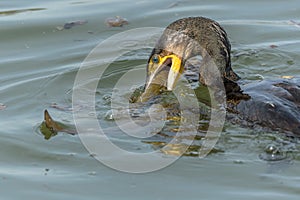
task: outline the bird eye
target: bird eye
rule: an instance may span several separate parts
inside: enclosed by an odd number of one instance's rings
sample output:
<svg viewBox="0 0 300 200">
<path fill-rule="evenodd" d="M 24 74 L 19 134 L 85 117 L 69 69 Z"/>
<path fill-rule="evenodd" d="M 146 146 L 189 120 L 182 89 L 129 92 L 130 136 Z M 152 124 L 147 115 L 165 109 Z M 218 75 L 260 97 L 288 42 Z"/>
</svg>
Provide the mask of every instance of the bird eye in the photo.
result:
<svg viewBox="0 0 300 200">
<path fill-rule="evenodd" d="M 156 64 L 160 62 L 160 56 L 158 55 L 154 55 L 152 58 L 152 62 Z"/>
</svg>

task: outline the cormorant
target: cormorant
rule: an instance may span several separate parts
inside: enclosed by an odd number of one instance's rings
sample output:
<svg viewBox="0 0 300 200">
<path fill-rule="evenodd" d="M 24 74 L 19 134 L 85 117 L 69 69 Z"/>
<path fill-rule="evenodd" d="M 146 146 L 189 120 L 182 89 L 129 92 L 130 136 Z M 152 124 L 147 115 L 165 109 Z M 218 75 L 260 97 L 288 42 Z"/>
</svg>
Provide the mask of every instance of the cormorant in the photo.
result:
<svg viewBox="0 0 300 200">
<path fill-rule="evenodd" d="M 173 90 L 180 75 L 184 73 L 187 62 L 190 58 L 197 56 L 201 56 L 202 60 L 200 66 L 197 67 L 198 80 L 200 84 L 212 87 L 217 86 L 220 81 L 225 89 L 224 95 L 226 95 L 228 115 L 231 120 L 238 123 L 257 125 L 271 129 L 293 134 L 300 135 L 300 79 L 286 79 L 268 80 L 242 85 L 239 80 L 240 78 L 233 70 L 231 66 L 231 55 L 230 57 L 231 46 L 224 29 L 216 21 L 202 17 L 188 17 L 176 21 L 167 26 L 162 35 L 156 44 L 149 58 L 147 68 L 147 77 L 144 91 L 137 101 L 145 102 L 159 93 L 161 86 L 167 90 Z M 153 85 L 159 85 L 159 87 L 150 87 Z"/>
</svg>

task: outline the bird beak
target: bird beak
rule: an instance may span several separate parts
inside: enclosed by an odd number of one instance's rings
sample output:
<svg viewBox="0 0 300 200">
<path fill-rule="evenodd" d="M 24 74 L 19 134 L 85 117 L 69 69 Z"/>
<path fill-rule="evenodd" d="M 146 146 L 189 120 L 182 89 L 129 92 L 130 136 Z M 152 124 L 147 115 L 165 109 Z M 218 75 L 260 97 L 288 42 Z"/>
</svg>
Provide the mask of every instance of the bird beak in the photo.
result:
<svg viewBox="0 0 300 200">
<path fill-rule="evenodd" d="M 173 54 L 169 55 L 168 55 L 161 58 L 159 63 L 157 63 L 154 71 L 149 77 L 148 81 L 146 85 L 146 89 L 152 84 L 159 84 L 164 86 L 170 91 L 174 89 L 176 85 L 177 81 L 181 74 L 183 70 L 181 58 Z M 150 61 L 149 65 L 154 65 Z"/>
<path fill-rule="evenodd" d="M 181 59 L 174 55 L 170 55 L 172 56 L 168 56 L 166 57 L 171 57 L 172 60 L 171 69 L 169 70 L 167 82 L 167 90 L 171 91 L 172 90 L 174 89 L 178 79 L 180 76 L 182 72 L 181 61 Z"/>
</svg>

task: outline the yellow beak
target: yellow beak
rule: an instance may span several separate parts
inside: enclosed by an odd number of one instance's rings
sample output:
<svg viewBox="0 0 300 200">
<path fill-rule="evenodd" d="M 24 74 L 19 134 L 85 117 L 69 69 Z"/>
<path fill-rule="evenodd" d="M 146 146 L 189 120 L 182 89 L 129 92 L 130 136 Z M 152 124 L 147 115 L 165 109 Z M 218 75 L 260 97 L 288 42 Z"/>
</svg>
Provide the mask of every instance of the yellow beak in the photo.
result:
<svg viewBox="0 0 300 200">
<path fill-rule="evenodd" d="M 178 56 L 171 54 L 173 55 L 169 55 L 162 57 L 157 65 L 156 69 L 154 71 L 150 76 L 146 85 L 146 90 L 153 82 L 154 84 L 155 80 L 162 71 L 166 71 L 163 69 L 166 68 L 170 63 L 171 65 L 171 66 L 169 70 L 168 69 L 167 77 L 163 77 L 165 80 L 164 86 L 166 86 L 167 90 L 171 91 L 172 90 L 175 88 L 177 81 L 181 74 L 183 70 L 183 67 L 181 66 L 182 62 L 180 58 Z M 153 65 L 152 61 L 150 61 L 149 65 Z"/>
</svg>

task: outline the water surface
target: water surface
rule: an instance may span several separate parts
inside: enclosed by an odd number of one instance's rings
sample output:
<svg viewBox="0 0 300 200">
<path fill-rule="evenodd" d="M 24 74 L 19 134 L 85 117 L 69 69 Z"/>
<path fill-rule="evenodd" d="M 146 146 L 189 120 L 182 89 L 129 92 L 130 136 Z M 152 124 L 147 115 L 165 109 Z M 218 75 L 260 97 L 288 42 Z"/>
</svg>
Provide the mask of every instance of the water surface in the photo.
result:
<svg viewBox="0 0 300 200">
<path fill-rule="evenodd" d="M 290 21 L 300 22 L 300 1 L 292 0 L 287 2 L 260 0 L 248 1 L 194 0 L 172 1 L 140 1 L 116 0 L 112 1 L 104 0 L 28 1 L 13 0 L 0 3 L 1 42 L 0 57 L 0 143 L 1 149 L 0 158 L 0 187 L 1 197 L 5 199 L 35 198 L 54 199 L 179 199 L 187 198 L 192 199 L 298 199 L 300 192 L 300 170 L 299 141 L 288 138 L 279 133 L 253 130 L 233 125 L 227 124 L 216 147 L 219 151 L 203 159 L 185 156 L 167 168 L 152 173 L 137 175 L 122 173 L 106 167 L 93 158 L 81 143 L 79 137 L 66 134 L 59 134 L 49 140 L 44 140 L 43 136 L 37 133 L 36 129 L 43 119 L 43 110 L 48 109 L 55 118 L 63 122 L 73 124 L 72 114 L 67 108 L 71 108 L 73 82 L 82 61 L 95 46 L 112 35 L 127 30 L 144 27 L 164 27 L 176 19 L 189 16 L 205 16 L 218 20 L 227 31 L 232 44 L 233 68 L 244 80 L 255 81 L 268 78 L 277 78 L 281 76 L 295 76 L 299 75 L 300 57 L 300 28 Z M 107 102 L 114 80 L 131 65 L 141 65 L 146 63 L 150 50 L 146 49 L 136 54 L 127 55 L 114 65 L 121 68 L 113 71 L 103 86 L 98 89 L 100 99 L 98 103 L 99 119 L 101 124 L 108 127 L 113 123 L 104 117 L 110 111 Z M 268 145 L 276 145 L 286 156 L 284 160 L 268 162 L 260 158 Z M 153 146 L 137 141 L 125 141 L 117 135 L 116 139 L 129 149 L 151 150 Z M 129 24 L 122 27 L 108 27 L 105 23 L 105 18 L 120 16 L 128 20 Z M 65 23 L 79 20 L 88 20 L 86 24 L 75 26 L 70 29 L 59 30 Z M 67 109 L 64 110 L 52 108 L 53 102 Z"/>
</svg>

